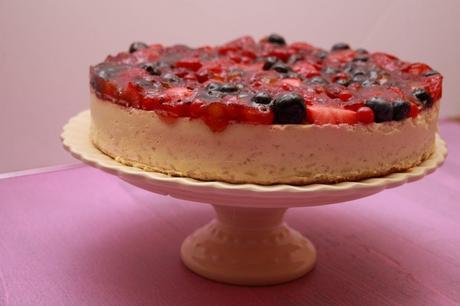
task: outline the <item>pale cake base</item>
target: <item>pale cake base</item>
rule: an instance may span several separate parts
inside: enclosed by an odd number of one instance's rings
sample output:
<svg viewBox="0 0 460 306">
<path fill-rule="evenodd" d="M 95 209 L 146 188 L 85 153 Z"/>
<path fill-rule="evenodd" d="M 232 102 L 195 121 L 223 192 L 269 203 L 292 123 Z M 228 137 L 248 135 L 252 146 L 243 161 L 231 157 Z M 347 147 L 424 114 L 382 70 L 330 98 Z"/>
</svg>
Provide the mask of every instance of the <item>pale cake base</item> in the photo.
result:
<svg viewBox="0 0 460 306">
<path fill-rule="evenodd" d="M 265 125 L 231 124 L 222 132 L 214 133 L 199 119 L 179 118 L 172 123 L 165 122 L 154 112 L 128 108 L 106 101 L 101 100 L 92 94 L 91 111 L 92 118 L 91 135 L 94 145 L 107 155 L 124 164 L 174 176 L 184 176 L 202 180 L 216 180 L 234 183 L 250 183 L 266 185 L 281 184 L 301 185 L 315 183 L 334 183 L 380 176 L 408 169 L 421 163 L 433 153 L 438 119 L 438 101 L 431 109 L 423 111 L 417 118 L 396 122 L 377 123 L 366 125 Z"/>
</svg>

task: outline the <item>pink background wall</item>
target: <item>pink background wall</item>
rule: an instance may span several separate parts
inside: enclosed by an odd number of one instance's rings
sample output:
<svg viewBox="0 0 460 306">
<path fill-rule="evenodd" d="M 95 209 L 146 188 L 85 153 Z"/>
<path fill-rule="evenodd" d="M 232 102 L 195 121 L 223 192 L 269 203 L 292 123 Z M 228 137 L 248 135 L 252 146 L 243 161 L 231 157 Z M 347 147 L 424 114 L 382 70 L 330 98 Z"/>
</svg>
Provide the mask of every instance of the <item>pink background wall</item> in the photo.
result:
<svg viewBox="0 0 460 306">
<path fill-rule="evenodd" d="M 61 147 L 59 136 L 62 126 L 71 116 L 88 107 L 88 66 L 102 60 L 106 54 L 126 49 L 133 40 L 167 44 L 182 43 L 194 46 L 202 44 L 218 44 L 245 34 L 250 34 L 257 38 L 275 31 L 285 36 L 288 41 L 305 40 L 325 48 L 338 41 L 347 41 L 353 46 L 393 53 L 404 59 L 427 62 L 445 75 L 445 87 L 442 116 L 460 115 L 460 105 L 457 100 L 460 95 L 460 76 L 456 71 L 460 66 L 460 25 L 458 14 L 460 10 L 460 2 L 455 0 L 447 1 L 296 1 L 292 0 L 274 1 L 223 1 L 217 0 L 195 1 L 189 0 L 145 1 L 99 1 L 43 0 L 39 1 L 17 0 L 0 0 L 0 172 L 4 172 L 65 163 L 75 162 Z"/>
</svg>

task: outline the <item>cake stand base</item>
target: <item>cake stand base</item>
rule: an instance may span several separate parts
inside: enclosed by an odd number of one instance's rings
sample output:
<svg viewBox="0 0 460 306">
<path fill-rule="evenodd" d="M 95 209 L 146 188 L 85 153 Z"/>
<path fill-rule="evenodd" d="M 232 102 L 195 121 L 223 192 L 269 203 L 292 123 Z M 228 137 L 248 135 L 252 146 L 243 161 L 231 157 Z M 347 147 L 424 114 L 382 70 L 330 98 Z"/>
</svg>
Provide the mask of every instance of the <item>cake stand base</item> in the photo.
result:
<svg viewBox="0 0 460 306">
<path fill-rule="evenodd" d="M 277 284 L 297 279 L 311 270 L 316 262 L 316 251 L 312 243 L 298 232 L 292 229 L 283 222 L 286 208 L 248 208 L 221 206 L 214 206 L 216 213 L 215 219 L 186 238 L 181 247 L 181 257 L 186 266 L 196 273 L 206 278 L 221 282 L 240 285 L 266 285 Z"/>
</svg>

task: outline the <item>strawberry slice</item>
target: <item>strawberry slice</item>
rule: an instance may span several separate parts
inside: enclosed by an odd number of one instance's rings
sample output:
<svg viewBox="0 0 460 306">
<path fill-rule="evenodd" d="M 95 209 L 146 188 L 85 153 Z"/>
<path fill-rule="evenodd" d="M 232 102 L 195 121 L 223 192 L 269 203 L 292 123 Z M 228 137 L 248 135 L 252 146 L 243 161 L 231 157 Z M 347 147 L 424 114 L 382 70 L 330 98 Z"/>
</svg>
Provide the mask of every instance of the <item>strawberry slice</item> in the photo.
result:
<svg viewBox="0 0 460 306">
<path fill-rule="evenodd" d="M 432 70 L 431 67 L 423 63 L 413 63 L 403 68 L 402 71 L 410 74 L 417 75 L 421 75 L 427 72 Z"/>
<path fill-rule="evenodd" d="M 297 52 L 301 50 L 306 50 L 306 51 L 314 49 L 315 48 L 311 45 L 307 43 L 301 42 L 293 42 L 295 43 L 291 43 L 289 47 L 293 49 Z"/>
<path fill-rule="evenodd" d="M 330 54 L 329 55 L 327 59 L 327 62 L 331 64 L 336 64 L 340 63 L 341 64 L 349 62 L 355 57 L 355 51 L 351 50 L 339 50 L 341 51 L 337 51 Z"/>
<path fill-rule="evenodd" d="M 175 66 L 185 68 L 194 71 L 196 71 L 202 67 L 202 64 L 198 58 L 183 58 L 176 62 Z"/>
<path fill-rule="evenodd" d="M 189 97 L 192 95 L 193 91 L 187 88 L 181 87 L 174 87 L 166 90 L 165 93 L 168 96 L 173 100 L 177 101 L 178 100 L 184 100 L 184 99 Z"/>
<path fill-rule="evenodd" d="M 410 103 L 410 107 L 411 106 L 409 114 L 411 118 L 416 118 L 420 111 L 419 107 L 418 105 L 414 103 Z"/>
<path fill-rule="evenodd" d="M 122 88 L 126 87 L 130 82 L 136 79 L 142 79 L 143 77 L 147 75 L 147 74 L 144 69 L 136 67 L 131 68 L 123 71 L 119 73 L 118 74 L 116 80 L 117 85 Z"/>
<path fill-rule="evenodd" d="M 141 105 L 140 100 L 141 102 L 141 98 L 142 88 L 136 84 L 132 82 L 128 82 L 128 83 L 125 88 L 123 88 L 120 94 L 120 98 L 125 101 L 129 103 L 130 106 L 137 108 Z"/>
<path fill-rule="evenodd" d="M 131 57 L 130 63 L 132 64 L 136 64 L 145 62 L 150 61 L 150 62 L 155 61 L 159 58 L 160 54 L 160 53 L 163 49 L 163 46 L 158 44 L 154 44 L 156 45 L 150 45 L 149 47 L 141 49 L 136 52 L 132 53 L 130 57 Z"/>
<path fill-rule="evenodd" d="M 93 76 L 91 81 L 93 87 L 95 91 L 113 99 L 117 99 L 119 98 L 119 94 L 118 87 L 112 82 L 104 79 L 99 76 L 95 75 L 96 76 Z"/>
<path fill-rule="evenodd" d="M 359 111 L 357 110 L 364 106 L 364 101 L 360 100 L 352 100 L 348 102 L 342 104 L 344 109 L 355 111 Z"/>
<path fill-rule="evenodd" d="M 252 37 L 248 36 L 245 36 L 238 38 L 227 43 L 223 46 L 218 48 L 218 53 L 222 55 L 226 54 L 230 51 L 235 51 L 245 49 L 253 49 L 256 47 L 256 43 Z"/>
<path fill-rule="evenodd" d="M 269 124 L 273 123 L 274 114 L 271 112 L 269 108 L 259 108 L 259 109 L 251 107 L 244 107 L 242 114 L 244 121 L 250 124 Z"/>
<path fill-rule="evenodd" d="M 436 101 L 440 99 L 442 95 L 442 81 L 443 77 L 442 76 L 438 74 L 439 75 L 434 75 L 427 78 L 428 79 L 424 82 L 428 85 L 426 87 L 433 99 L 433 101 Z"/>
<path fill-rule="evenodd" d="M 293 87 L 300 87 L 301 83 L 301 80 L 293 78 L 285 78 L 280 80 L 281 84 L 282 85 L 284 90 L 290 90 L 292 86 Z M 286 87 L 284 87 L 284 86 L 288 86 Z"/>
<path fill-rule="evenodd" d="M 318 105 L 314 105 L 307 107 L 307 118 L 309 123 L 321 125 L 328 124 L 356 124 L 358 121 L 358 117 L 356 112 L 349 110 Z"/>
<path fill-rule="evenodd" d="M 229 123 L 226 112 L 226 108 L 224 104 L 216 102 L 214 102 L 207 105 L 206 109 L 206 113 L 204 117 L 203 116 L 203 121 L 210 127 L 212 131 L 217 132 L 223 131 Z"/>
<path fill-rule="evenodd" d="M 288 49 L 280 48 L 273 48 L 266 54 L 267 58 L 268 56 L 272 56 L 275 57 L 284 62 L 286 62 L 289 58 L 291 55 Z"/>
<path fill-rule="evenodd" d="M 374 61 L 376 65 L 380 67 L 388 70 L 391 71 L 397 70 L 400 66 L 401 64 L 396 56 L 389 54 L 381 52 L 376 52 L 371 55 L 372 60 Z"/>
<path fill-rule="evenodd" d="M 313 65 L 309 63 L 305 62 L 297 62 L 293 67 L 293 71 L 307 78 L 309 78 L 320 75 L 320 73 L 317 68 Z"/>
<path fill-rule="evenodd" d="M 151 94 L 147 96 L 144 96 L 142 100 L 141 101 L 141 108 L 145 110 L 156 110 L 161 108 L 161 106 L 171 101 L 171 98 L 163 93 L 159 94 Z"/>
</svg>

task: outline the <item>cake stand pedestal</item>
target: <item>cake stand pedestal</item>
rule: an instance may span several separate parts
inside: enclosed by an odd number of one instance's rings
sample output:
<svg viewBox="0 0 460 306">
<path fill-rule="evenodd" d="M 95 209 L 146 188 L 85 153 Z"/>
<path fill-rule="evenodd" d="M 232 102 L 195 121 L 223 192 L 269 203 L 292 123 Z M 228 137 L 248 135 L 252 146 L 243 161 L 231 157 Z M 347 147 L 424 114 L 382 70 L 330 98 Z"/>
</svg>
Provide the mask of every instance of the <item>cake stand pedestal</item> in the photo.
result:
<svg viewBox="0 0 460 306">
<path fill-rule="evenodd" d="M 312 243 L 298 232 L 286 225 L 283 220 L 287 208 L 254 208 L 228 207 L 215 205 L 216 218 L 186 238 L 182 245 L 181 254 L 183 262 L 192 270 L 198 274 L 214 280 L 235 284 L 248 285 L 264 285 L 280 283 L 295 279 L 305 274 L 313 268 L 316 260 L 316 251 Z"/>
<path fill-rule="evenodd" d="M 316 251 L 312 243 L 302 235 L 284 223 L 284 214 L 288 208 L 329 204 L 353 200 L 374 194 L 385 189 L 394 187 L 419 179 L 432 172 L 442 164 L 447 154 L 447 149 L 443 140 L 437 135 L 434 154 L 420 165 L 403 172 L 391 174 L 383 177 L 367 179 L 357 182 L 345 182 L 337 184 L 314 184 L 302 186 L 281 185 L 263 186 L 252 184 L 230 184 L 216 181 L 204 182 L 189 178 L 173 177 L 123 165 L 102 153 L 92 145 L 89 134 L 90 126 L 90 112 L 85 111 L 72 118 L 65 127 L 61 136 L 64 146 L 72 155 L 90 165 L 115 175 L 136 186 L 157 193 L 191 201 L 211 204 L 215 208 L 216 216 L 211 222 L 197 230 L 185 239 L 181 248 L 181 257 L 185 265 L 197 274 L 216 281 L 241 285 L 269 285 L 282 283 L 301 277 L 313 268 L 316 260 Z"/>
</svg>

